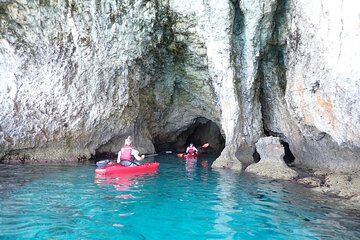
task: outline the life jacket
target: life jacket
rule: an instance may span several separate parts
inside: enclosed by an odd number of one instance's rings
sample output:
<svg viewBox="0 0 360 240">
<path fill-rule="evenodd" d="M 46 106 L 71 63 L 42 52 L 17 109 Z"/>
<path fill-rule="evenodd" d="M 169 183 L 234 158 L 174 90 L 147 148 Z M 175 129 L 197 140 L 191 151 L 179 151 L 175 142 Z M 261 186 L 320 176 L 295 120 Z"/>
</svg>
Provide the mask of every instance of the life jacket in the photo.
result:
<svg viewBox="0 0 360 240">
<path fill-rule="evenodd" d="M 121 160 L 132 160 L 132 147 L 129 145 L 124 145 L 121 149 L 120 161 Z"/>
<path fill-rule="evenodd" d="M 195 151 L 193 147 L 189 147 L 188 152 L 189 153 L 194 153 Z"/>
</svg>

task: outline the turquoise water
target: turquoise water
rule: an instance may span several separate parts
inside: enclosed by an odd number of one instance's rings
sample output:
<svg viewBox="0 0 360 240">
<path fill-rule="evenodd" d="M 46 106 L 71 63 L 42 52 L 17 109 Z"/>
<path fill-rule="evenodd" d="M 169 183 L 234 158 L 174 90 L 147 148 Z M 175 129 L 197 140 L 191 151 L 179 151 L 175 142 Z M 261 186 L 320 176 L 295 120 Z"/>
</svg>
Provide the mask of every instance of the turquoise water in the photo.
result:
<svg viewBox="0 0 360 240">
<path fill-rule="evenodd" d="M 217 171 L 210 169 L 211 157 L 200 158 L 196 161 L 186 161 L 170 154 L 154 159 L 161 163 L 158 173 L 136 177 L 97 179 L 94 176 L 95 165 L 69 166 L 23 166 L 1 165 L 0 176 L 0 239 L 175 239 L 328 239 L 360 239 L 360 211 L 340 205 L 335 199 L 315 194 L 297 184 L 254 177 L 245 173 L 237 174 L 225 170 Z"/>
</svg>

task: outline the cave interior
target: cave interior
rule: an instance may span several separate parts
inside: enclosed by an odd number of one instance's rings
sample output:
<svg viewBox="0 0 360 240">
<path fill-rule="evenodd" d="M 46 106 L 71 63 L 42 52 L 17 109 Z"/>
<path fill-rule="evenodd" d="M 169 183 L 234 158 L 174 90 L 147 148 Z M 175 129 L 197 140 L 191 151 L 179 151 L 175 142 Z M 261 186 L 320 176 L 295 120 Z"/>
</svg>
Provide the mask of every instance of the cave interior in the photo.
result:
<svg viewBox="0 0 360 240">
<path fill-rule="evenodd" d="M 176 132 L 172 133 L 176 136 L 173 141 L 168 141 L 169 137 L 156 137 L 153 142 L 156 152 L 172 151 L 178 153 L 184 152 L 189 144 L 193 143 L 196 148 L 203 153 L 208 153 L 215 154 L 219 155 L 225 146 L 225 140 L 223 135 L 218 125 L 212 121 L 202 117 L 197 118 L 189 125 Z M 209 147 L 202 147 L 208 142 Z"/>
</svg>

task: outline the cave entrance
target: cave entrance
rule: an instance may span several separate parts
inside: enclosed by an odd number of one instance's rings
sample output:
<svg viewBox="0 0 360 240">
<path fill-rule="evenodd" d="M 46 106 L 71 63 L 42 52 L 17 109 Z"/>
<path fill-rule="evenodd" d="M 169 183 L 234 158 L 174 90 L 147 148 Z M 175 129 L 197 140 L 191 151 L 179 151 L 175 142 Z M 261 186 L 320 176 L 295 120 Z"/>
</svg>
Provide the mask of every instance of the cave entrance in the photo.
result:
<svg viewBox="0 0 360 240">
<path fill-rule="evenodd" d="M 220 130 L 219 126 L 210 120 L 202 117 L 199 117 L 194 120 L 192 124 L 188 125 L 184 130 L 181 130 L 176 133 L 172 133 L 177 137 L 173 138 L 173 142 L 168 142 L 164 139 L 155 139 L 154 145 L 156 152 L 160 152 L 170 150 L 176 152 L 184 152 L 189 144 L 193 143 L 195 147 L 200 148 L 204 143 L 209 143 L 209 146 L 207 148 L 203 148 L 200 150 L 204 153 L 220 154 L 225 146 L 225 140 Z"/>
</svg>

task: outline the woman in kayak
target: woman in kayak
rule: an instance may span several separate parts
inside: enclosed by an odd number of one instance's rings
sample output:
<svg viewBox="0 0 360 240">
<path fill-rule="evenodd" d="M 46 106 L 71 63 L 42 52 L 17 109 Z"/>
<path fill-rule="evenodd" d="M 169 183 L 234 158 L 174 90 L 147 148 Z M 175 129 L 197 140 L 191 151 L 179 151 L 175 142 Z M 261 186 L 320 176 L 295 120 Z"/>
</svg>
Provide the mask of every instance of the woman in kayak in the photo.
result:
<svg viewBox="0 0 360 240">
<path fill-rule="evenodd" d="M 189 147 L 187 147 L 186 152 L 186 154 L 190 153 L 191 154 L 196 154 L 198 151 L 196 147 L 194 146 L 193 145 L 191 142 Z"/>
<path fill-rule="evenodd" d="M 118 153 L 117 163 L 119 163 L 124 166 L 128 167 L 129 166 L 137 166 L 142 165 L 137 161 L 140 161 L 144 159 L 145 157 L 145 155 L 143 155 L 139 156 L 139 152 L 136 150 L 132 148 L 132 140 L 131 136 L 127 136 L 129 137 L 125 140 L 125 144 Z"/>
</svg>

